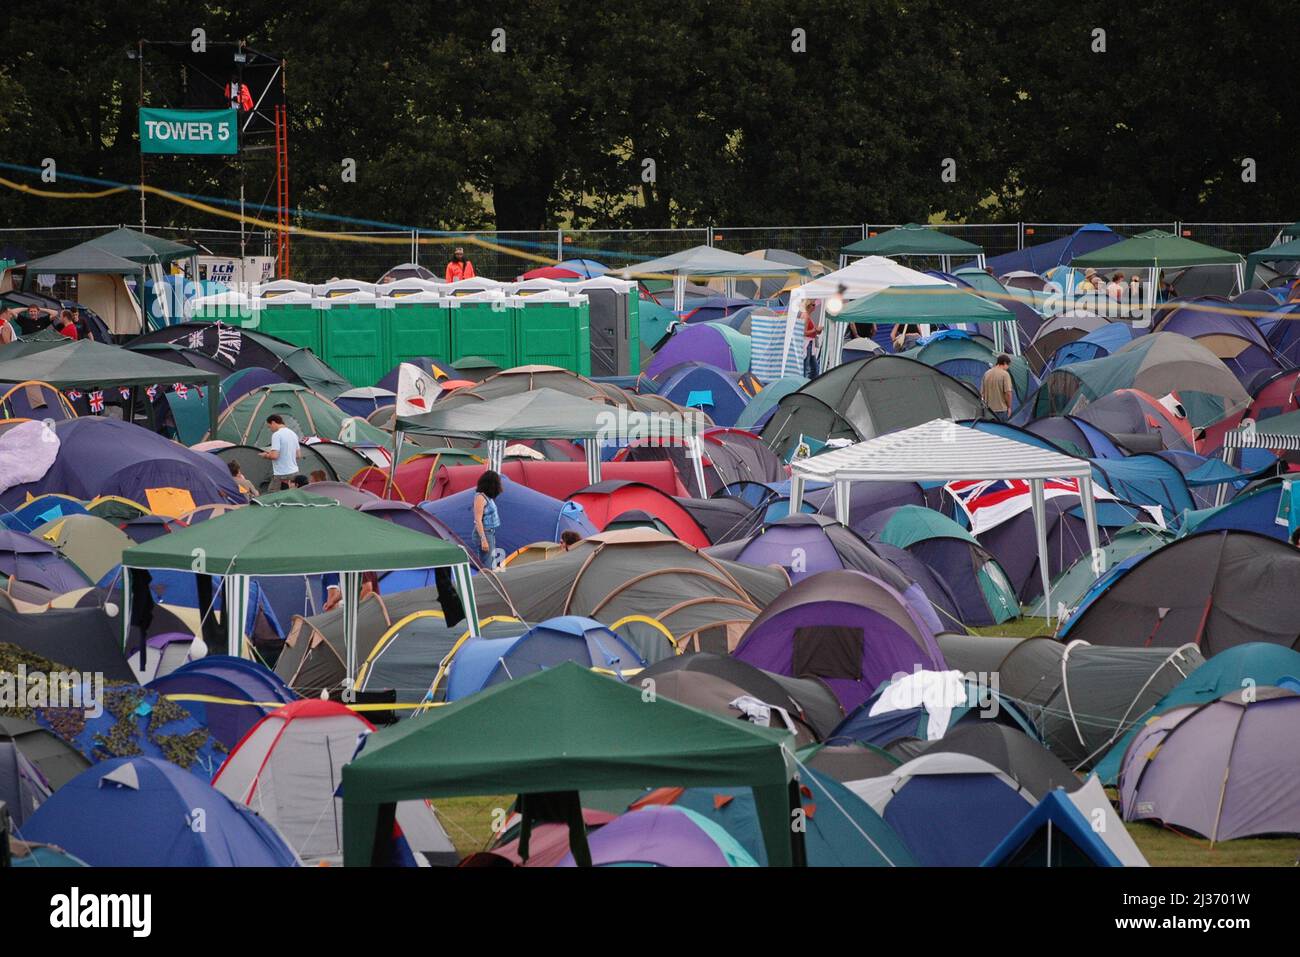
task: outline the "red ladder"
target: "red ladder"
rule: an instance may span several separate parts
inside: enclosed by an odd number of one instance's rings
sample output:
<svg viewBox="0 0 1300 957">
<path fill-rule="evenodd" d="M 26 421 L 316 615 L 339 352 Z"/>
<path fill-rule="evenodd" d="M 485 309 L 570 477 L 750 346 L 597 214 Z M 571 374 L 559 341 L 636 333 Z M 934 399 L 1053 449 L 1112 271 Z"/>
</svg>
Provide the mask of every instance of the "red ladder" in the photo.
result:
<svg viewBox="0 0 1300 957">
<path fill-rule="evenodd" d="M 275 122 L 276 178 L 277 201 L 276 270 L 277 278 L 285 279 L 290 277 L 290 231 L 287 132 L 287 113 L 285 104 L 275 105 Z"/>
</svg>

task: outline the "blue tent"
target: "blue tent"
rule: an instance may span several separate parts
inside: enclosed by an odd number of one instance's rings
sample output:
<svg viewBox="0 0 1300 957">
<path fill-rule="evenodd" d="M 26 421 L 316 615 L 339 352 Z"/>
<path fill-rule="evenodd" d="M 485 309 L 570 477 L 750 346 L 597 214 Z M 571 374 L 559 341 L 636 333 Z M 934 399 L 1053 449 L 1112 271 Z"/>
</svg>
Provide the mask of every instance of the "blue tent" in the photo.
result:
<svg viewBox="0 0 1300 957">
<path fill-rule="evenodd" d="M 916 863 L 906 846 L 872 808 L 833 778 L 805 766 L 800 768 L 800 786 L 806 824 L 804 839 L 808 865 L 829 867 L 912 866 Z M 759 826 L 752 790 L 744 787 L 720 788 L 686 788 L 672 804 L 694 811 L 722 826 L 764 867 L 767 863 L 766 851 Z"/>
<path fill-rule="evenodd" d="M 1184 518 L 1183 529 L 1186 534 L 1223 529 L 1251 531 L 1283 541 L 1288 541 L 1288 526 L 1276 522 L 1283 484 L 1278 481 L 1262 485 L 1236 497 L 1221 506 L 1202 509 L 1191 512 Z"/>
<path fill-rule="evenodd" d="M 497 532 L 497 546 L 508 555 L 526 545 L 538 542 L 558 542 L 562 531 L 574 530 L 583 538 L 596 534 L 596 530 L 579 504 L 561 501 L 517 483 L 503 476 L 501 493 L 496 502 L 502 523 Z M 462 541 L 469 542 L 474 540 L 472 507 L 475 491 L 471 488 L 441 499 L 422 502 L 419 508 L 440 520 Z"/>
<path fill-rule="evenodd" d="M 449 671 L 446 700 L 455 701 L 497 684 L 553 667 L 565 661 L 573 661 L 586 667 L 606 669 L 620 675 L 629 671 L 640 671 L 647 663 L 630 645 L 600 622 L 580 616 L 562 616 L 542 621 L 521 636 L 492 639 L 481 638 L 467 641 L 453 654 Z"/>
<path fill-rule="evenodd" d="M 981 866 L 1043 866 L 1054 867 L 1084 864 L 1109 867 L 1122 867 L 1123 863 L 1094 830 L 1093 824 L 1071 801 L 1062 788 L 1048 794 L 1002 841 L 983 862 Z"/>
<path fill-rule="evenodd" d="M 1043 373 L 1044 379 L 1051 371 L 1076 362 L 1085 361 L 1110 355 L 1129 343 L 1134 338 L 1135 332 L 1130 324 L 1123 322 L 1112 322 L 1058 348 L 1049 358 Z"/>
<path fill-rule="evenodd" d="M 656 393 L 682 406 L 699 408 L 709 416 L 717 426 L 733 427 L 758 388 L 757 381 L 747 374 L 729 372 L 704 362 L 691 362 L 674 367 L 666 373 L 656 386 Z"/>
<path fill-rule="evenodd" d="M 913 708 L 890 711 L 873 716 L 869 713 L 886 689 L 887 684 L 880 687 L 872 696 L 848 714 L 826 738 L 825 743 L 830 745 L 859 744 L 883 747 L 904 738 L 928 739 L 929 711 L 922 705 Z M 952 709 L 947 726 L 949 731 L 961 721 L 985 719 L 988 714 L 989 697 L 997 699 L 993 719 L 1018 729 L 1034 740 L 1041 740 L 1039 733 L 1016 705 L 992 688 L 964 680 L 967 690 L 967 703 Z"/>
<path fill-rule="evenodd" d="M 265 667 L 255 662 L 226 655 L 210 655 L 187 663 L 166 675 L 153 680 L 145 687 L 164 695 L 202 695 L 240 701 L 246 704 L 223 704 L 212 702 L 182 700 L 178 702 L 227 749 L 232 749 L 254 725 L 272 709 L 253 704 L 287 703 L 300 698 L 281 678 Z"/>
<path fill-rule="evenodd" d="M 1031 246 L 1012 252 L 986 259 L 986 267 L 997 277 L 1015 271 L 1026 271 L 1041 274 L 1052 268 L 1071 262 L 1074 258 L 1122 241 L 1125 237 L 1112 231 L 1109 227 L 1098 223 L 1091 223 L 1082 226 L 1069 235 L 1052 241 Z"/>
<path fill-rule="evenodd" d="M 1153 717 L 1178 707 L 1207 703 L 1251 685 L 1258 687 L 1275 686 L 1286 677 L 1300 675 L 1300 652 L 1269 642 L 1251 642 L 1226 649 L 1211 657 L 1164 695 L 1114 743 L 1093 769 L 1104 785 L 1113 786 L 1117 783 L 1121 762 L 1131 740 Z"/>
<path fill-rule="evenodd" d="M 75 514 L 87 514 L 88 510 L 80 501 L 58 494 L 51 493 L 35 497 L 31 500 L 0 515 L 0 525 L 12 530 L 28 533 L 49 521 Z"/>
<path fill-rule="evenodd" d="M 94 867 L 199 867 L 222 866 L 273 867 L 299 866 L 299 858 L 276 831 L 249 809 L 234 802 L 198 778 L 165 761 L 140 756 L 110 760 L 90 768 L 62 787 L 29 819 L 24 829 L 25 839 L 57 845 Z"/>
<path fill-rule="evenodd" d="M 884 781 L 892 790 L 883 808 L 883 818 L 901 838 L 921 866 L 978 866 L 1030 812 L 1036 802 L 1004 773 L 981 759 L 955 753 L 926 754 L 904 765 L 885 778 L 864 782 L 869 785 Z"/>
<path fill-rule="evenodd" d="M 1125 458 L 1125 454 L 1107 432 L 1082 419 L 1069 415 L 1043 417 L 1029 421 L 1022 426 L 1026 431 L 1050 440 L 1057 446 L 1058 450 L 1077 457 L 1115 459 Z"/>
<path fill-rule="evenodd" d="M 1175 520 L 1185 512 L 1193 510 L 1196 506 L 1189 488 L 1180 470 L 1173 464 L 1158 456 L 1150 454 L 1140 454 L 1121 459 L 1092 459 L 1094 480 L 1126 502 L 1136 505 L 1161 506 L 1165 511 L 1166 517 Z"/>
</svg>

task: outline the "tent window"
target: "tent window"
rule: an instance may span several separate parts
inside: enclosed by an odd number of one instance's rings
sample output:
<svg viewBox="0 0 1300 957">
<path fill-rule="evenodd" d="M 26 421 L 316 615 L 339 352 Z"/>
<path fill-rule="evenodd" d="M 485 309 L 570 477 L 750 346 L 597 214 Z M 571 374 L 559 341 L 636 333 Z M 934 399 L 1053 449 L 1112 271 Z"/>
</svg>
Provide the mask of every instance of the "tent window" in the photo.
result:
<svg viewBox="0 0 1300 957">
<path fill-rule="evenodd" d="M 860 628 L 841 626 L 814 626 L 795 629 L 792 652 L 792 671 L 797 678 L 812 677 L 858 681 L 862 679 L 861 666 L 864 648 L 864 631 Z"/>
</svg>

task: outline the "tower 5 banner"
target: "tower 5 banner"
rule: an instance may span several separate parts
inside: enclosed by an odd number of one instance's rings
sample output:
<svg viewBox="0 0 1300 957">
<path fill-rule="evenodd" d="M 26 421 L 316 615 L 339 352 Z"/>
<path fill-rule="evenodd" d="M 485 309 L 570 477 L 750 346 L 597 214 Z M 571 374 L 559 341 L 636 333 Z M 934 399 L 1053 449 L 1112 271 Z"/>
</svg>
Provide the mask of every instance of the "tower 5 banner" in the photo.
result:
<svg viewBox="0 0 1300 957">
<path fill-rule="evenodd" d="M 150 154 L 236 154 L 238 150 L 237 111 L 232 109 L 202 110 L 187 110 L 140 108 L 139 130 L 142 153 Z"/>
</svg>

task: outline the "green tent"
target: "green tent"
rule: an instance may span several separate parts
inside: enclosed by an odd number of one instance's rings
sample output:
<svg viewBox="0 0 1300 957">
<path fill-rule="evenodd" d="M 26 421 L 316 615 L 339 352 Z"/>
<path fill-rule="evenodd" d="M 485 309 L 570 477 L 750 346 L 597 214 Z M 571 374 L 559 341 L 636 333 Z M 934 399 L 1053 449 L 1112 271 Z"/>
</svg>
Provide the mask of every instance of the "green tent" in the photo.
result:
<svg viewBox="0 0 1300 957">
<path fill-rule="evenodd" d="M 119 228 L 84 244 L 106 251 L 124 259 L 143 264 L 164 264 L 196 256 L 198 250 L 175 242 L 126 228 Z"/>
<path fill-rule="evenodd" d="M 840 251 L 842 257 L 863 257 L 873 255 L 889 257 L 906 256 L 932 256 L 937 257 L 966 256 L 983 257 L 983 247 L 933 228 L 914 223 L 909 223 L 842 247 Z"/>
<path fill-rule="evenodd" d="M 24 288 L 32 288 L 39 274 L 94 274 L 143 275 L 143 265 L 125 258 L 97 245 L 92 241 L 83 243 L 65 250 L 29 261 L 23 265 L 26 270 Z"/>
<path fill-rule="evenodd" d="M 1246 260 L 1246 270 L 1244 284 L 1246 288 L 1250 287 L 1257 267 L 1262 263 L 1285 261 L 1300 261 L 1300 237 L 1264 249 L 1258 250 L 1247 255 Z"/>
<path fill-rule="evenodd" d="M 43 381 L 61 390 L 75 389 L 88 391 L 119 387 L 165 385 L 181 382 L 202 387 L 206 399 L 209 424 L 215 427 L 219 402 L 220 374 L 200 370 L 143 355 L 115 346 L 106 345 L 92 340 L 79 340 L 65 345 L 58 345 L 24 353 L 13 351 L 16 343 L 0 351 L 0 382 Z"/>
<path fill-rule="evenodd" d="M 1099 547 L 1102 557 L 1102 571 L 1110 569 L 1132 556 L 1152 552 L 1176 538 L 1173 532 L 1155 525 L 1144 523 L 1135 523 L 1116 531 L 1110 541 Z M 1098 577 L 1094 570 L 1092 554 L 1084 554 L 1055 578 L 1050 585 L 1051 600 L 1055 606 L 1063 606 L 1072 614 L 1088 591 L 1093 587 Z M 1048 617 L 1049 612 L 1044 598 L 1040 597 L 1028 614 L 1035 617 Z"/>
<path fill-rule="evenodd" d="M 389 447 L 393 440 L 385 431 L 367 422 L 364 418 L 349 416 L 327 398 L 301 385 L 286 383 L 277 383 L 255 389 L 238 398 L 226 409 L 212 434 L 213 438 L 239 444 L 267 447 L 270 443 L 270 431 L 265 419 L 272 414 L 278 414 L 302 437 L 314 436 L 348 445 L 373 445 L 379 447 Z"/>
<path fill-rule="evenodd" d="M 577 791 L 668 786 L 750 786 L 753 790 L 769 863 L 780 866 L 802 861 L 802 832 L 790 826 L 791 814 L 799 805 L 791 734 L 709 714 L 657 695 L 648 701 L 643 690 L 569 662 L 487 690 L 370 736 L 361 755 L 343 768 L 344 860 L 349 867 L 379 863 L 388 845 L 396 802 L 433 797 L 520 794 L 527 834 L 535 804 L 551 798 L 566 809 L 575 859 L 589 862 Z"/>
<path fill-rule="evenodd" d="M 461 547 L 340 505 L 335 500 L 294 490 L 253 499 L 253 503 L 123 551 L 123 601 L 129 606 L 131 569 L 169 569 L 222 577 L 229 648 L 243 652 L 249 576 L 313 575 L 338 572 L 345 606 L 349 677 L 356 674 L 355 621 L 361 574 L 368 571 L 417 570 L 440 567 L 452 567 L 471 632 L 477 635 L 477 623 L 468 556 Z M 129 608 L 122 609 L 123 627 L 130 626 Z"/>
<path fill-rule="evenodd" d="M 480 402 L 460 402 L 422 414 L 396 419 L 399 430 L 488 442 L 489 468 L 500 471 L 506 440 L 563 439 L 584 439 L 590 483 L 600 482 L 600 445 L 650 439 L 678 441 L 693 449 L 698 488 L 705 488 L 699 435 L 707 426 L 703 417 L 691 410 L 678 413 L 641 412 L 593 401 L 545 387 Z"/>
<path fill-rule="evenodd" d="M 1095 268 L 1101 270 L 1112 268 L 1135 268 L 1160 269 L 1212 265 L 1239 265 L 1244 261 L 1240 255 L 1159 230 L 1149 230 L 1128 239 L 1074 258 L 1069 265 L 1076 268 Z"/>
</svg>

